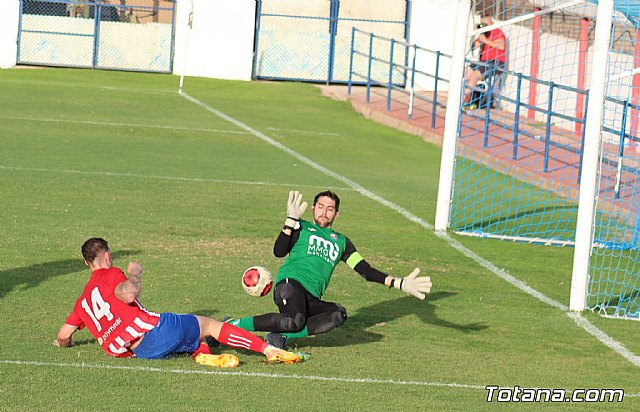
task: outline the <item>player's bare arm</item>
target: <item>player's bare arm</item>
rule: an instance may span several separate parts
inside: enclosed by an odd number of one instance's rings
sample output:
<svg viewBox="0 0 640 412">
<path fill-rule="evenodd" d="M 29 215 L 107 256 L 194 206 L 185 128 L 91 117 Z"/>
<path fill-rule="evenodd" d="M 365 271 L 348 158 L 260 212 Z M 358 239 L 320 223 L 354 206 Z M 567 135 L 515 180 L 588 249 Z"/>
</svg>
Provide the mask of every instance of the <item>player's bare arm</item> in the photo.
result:
<svg viewBox="0 0 640 412">
<path fill-rule="evenodd" d="M 64 347 L 69 347 L 73 346 L 73 342 L 72 337 L 73 333 L 77 330 L 77 326 L 75 326 L 65 323 L 61 327 L 58 333 L 57 337 L 53 342 L 53 346 Z"/>
<path fill-rule="evenodd" d="M 123 282 L 116 287 L 115 292 L 116 295 L 119 299 L 128 304 L 132 303 L 139 297 L 141 289 L 141 275 L 143 271 L 143 268 L 139 262 L 130 262 L 127 269 L 129 276 L 128 280 Z"/>
</svg>

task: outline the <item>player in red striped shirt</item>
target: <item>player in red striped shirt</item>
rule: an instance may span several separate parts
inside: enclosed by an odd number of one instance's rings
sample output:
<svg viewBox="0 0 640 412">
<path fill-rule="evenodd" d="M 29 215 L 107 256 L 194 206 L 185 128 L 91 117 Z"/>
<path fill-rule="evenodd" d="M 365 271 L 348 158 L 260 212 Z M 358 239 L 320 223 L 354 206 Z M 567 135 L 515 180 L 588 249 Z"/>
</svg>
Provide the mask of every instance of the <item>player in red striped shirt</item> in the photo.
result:
<svg viewBox="0 0 640 412">
<path fill-rule="evenodd" d="M 230 354 L 212 355 L 205 341 L 206 337 L 212 337 L 222 344 L 236 348 L 242 348 L 265 354 L 269 362 L 298 363 L 298 355 L 271 346 L 255 335 L 237 327 L 205 317 L 190 314 L 156 313 L 146 310 L 138 300 L 141 288 L 142 266 L 137 262 L 130 262 L 127 268 L 128 279 L 120 268 L 113 267 L 110 249 L 107 242 L 101 238 L 91 238 L 82 245 L 82 253 L 85 263 L 91 270 L 91 276 L 73 310 L 61 327 L 53 344 L 60 347 L 69 347 L 73 345 L 72 335 L 77 330 L 86 327 L 108 355 L 116 357 L 137 357 L 151 359 L 163 358 L 172 353 L 192 353 L 197 363 L 220 367 L 234 367 L 239 365 L 238 358 Z"/>
</svg>

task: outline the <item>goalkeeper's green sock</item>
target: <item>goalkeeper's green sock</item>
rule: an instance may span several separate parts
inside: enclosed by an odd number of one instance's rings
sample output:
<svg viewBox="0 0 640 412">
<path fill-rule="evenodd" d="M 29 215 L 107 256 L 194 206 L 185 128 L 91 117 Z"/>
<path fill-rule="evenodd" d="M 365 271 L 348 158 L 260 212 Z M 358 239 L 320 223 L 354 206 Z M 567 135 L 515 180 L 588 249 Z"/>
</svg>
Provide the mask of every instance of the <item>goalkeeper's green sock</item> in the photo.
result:
<svg viewBox="0 0 640 412">
<path fill-rule="evenodd" d="M 307 326 L 305 326 L 302 330 L 298 332 L 287 333 L 283 333 L 281 334 L 287 338 L 287 339 L 292 338 L 300 338 L 309 336 L 309 334 Z"/>
<path fill-rule="evenodd" d="M 236 326 L 247 331 L 254 332 L 255 330 L 254 324 L 253 317 L 245 317 L 247 318 L 234 319 L 230 319 L 225 321 L 225 323 L 232 324 L 230 325 Z"/>
</svg>

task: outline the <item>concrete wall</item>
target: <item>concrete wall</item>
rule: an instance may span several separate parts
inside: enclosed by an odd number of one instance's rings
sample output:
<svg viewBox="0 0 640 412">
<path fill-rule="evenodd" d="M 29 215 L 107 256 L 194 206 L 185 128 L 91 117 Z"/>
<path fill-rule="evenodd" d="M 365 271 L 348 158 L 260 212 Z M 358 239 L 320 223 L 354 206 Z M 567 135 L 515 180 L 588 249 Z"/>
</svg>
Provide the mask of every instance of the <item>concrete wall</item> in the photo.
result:
<svg viewBox="0 0 640 412">
<path fill-rule="evenodd" d="M 178 0 L 176 8 L 176 25 L 174 63 L 174 73 L 215 78 L 251 80 L 252 61 L 255 19 L 255 0 L 250 0 L 193 0 L 194 17 L 192 30 L 188 31 L 188 18 L 192 4 L 191 0 Z M 17 38 L 19 19 L 19 0 L 1 0 L 0 5 L 0 68 L 7 68 L 16 65 L 17 47 Z M 76 56 L 72 53 L 80 53 L 82 49 L 66 38 L 67 43 L 53 44 L 51 48 L 60 51 L 60 55 L 68 55 L 77 64 L 91 64 L 90 56 Z M 130 41 L 132 37 L 153 35 L 157 31 L 155 23 L 144 23 L 135 26 L 141 32 L 133 36 L 104 36 L 104 39 L 123 39 Z M 91 24 L 87 19 L 74 19 L 74 25 Z M 118 67 L 118 61 L 104 61 L 109 67 Z M 60 17 L 61 26 L 71 19 Z M 77 27 L 73 32 L 78 32 L 81 28 Z M 44 16 L 30 16 L 36 19 Z M 118 23 L 111 23 L 113 27 Z"/>
<path fill-rule="evenodd" d="M 251 80 L 252 71 L 256 5 L 254 0 L 178 0 L 176 11 L 175 50 L 173 68 L 175 74 L 226 79 Z M 409 42 L 433 51 L 437 50 L 450 55 L 453 47 L 453 30 L 457 0 L 414 0 L 412 4 Z M 577 60 L 577 43 L 567 43 L 566 39 L 552 35 L 543 35 L 542 49 L 551 51 L 554 57 L 545 59 L 541 67 L 541 77 L 569 86 L 576 86 Z M 0 67 L 10 67 L 15 65 L 19 10 L 19 2 L 15 0 L 2 0 L 0 4 Z M 531 31 L 520 26 L 512 26 L 503 28 L 509 39 L 509 69 L 528 74 Z M 417 69 L 433 73 L 435 64 L 435 57 L 432 53 L 420 52 L 417 61 Z M 433 80 L 426 76 L 417 76 L 416 90 L 433 90 Z M 575 97 L 568 96 L 558 104 L 566 107 L 568 115 L 575 106 Z M 448 58 L 442 58 L 440 70 L 441 76 L 448 77 L 450 67 Z M 515 81 L 510 78 L 503 93 L 515 98 Z M 193 28 L 188 30 L 188 18 L 192 4 L 194 13 Z M 439 88 L 443 91 L 447 89 L 447 83 L 440 83 Z M 590 72 L 591 59 L 589 59 L 586 73 Z M 523 96 L 528 92 L 528 85 L 524 85 Z M 545 96 L 541 96 L 539 103 L 544 104 Z M 566 110 L 558 106 L 557 111 Z"/>
<path fill-rule="evenodd" d="M 19 18 L 19 2 L 16 0 L 11 1 L 0 1 L 0 68 L 7 68 L 15 65 L 17 49 L 17 41 Z"/>
<path fill-rule="evenodd" d="M 100 40 L 97 67 L 104 68 L 156 71 L 169 71 L 171 66 L 168 52 L 172 41 L 171 24 L 150 22 L 145 24 L 123 22 L 103 21 L 100 26 Z M 24 14 L 22 21 L 23 29 L 40 29 L 44 27 L 55 32 L 75 34 L 66 36 L 54 36 L 38 33 L 24 33 L 21 39 L 20 61 L 37 63 L 46 62 L 51 65 L 92 67 L 93 63 L 94 19 L 63 16 L 51 16 Z"/>
<path fill-rule="evenodd" d="M 176 6 L 176 27 L 173 72 L 179 74 L 227 79 L 251 80 L 252 71 L 256 5 L 254 0 L 178 0 Z M 429 32 L 436 29 L 436 24 L 446 32 L 448 13 L 454 18 L 449 9 L 455 10 L 455 1 L 444 2 L 425 0 L 414 0 L 414 18 L 417 23 L 412 31 L 416 33 L 417 39 L 425 39 L 428 46 L 433 40 L 446 44 L 450 43 L 446 36 L 428 36 Z M 18 27 L 19 4 L 17 0 L 1 0 L 0 5 L 0 67 L 10 67 L 16 64 L 16 43 Z M 444 18 L 425 18 L 433 7 L 444 10 Z M 194 14 L 193 28 L 188 31 L 188 17 L 193 3 Z M 354 7 L 358 2 L 348 3 Z"/>
<path fill-rule="evenodd" d="M 250 80 L 252 72 L 256 5 L 254 0 L 178 0 L 176 7 L 176 26 L 173 70 L 175 74 L 181 74 L 216 78 Z M 450 54 L 453 40 L 451 36 L 457 1 L 425 0 L 413 0 L 412 5 L 410 41 L 428 49 L 441 51 Z M 19 5 L 18 0 L 4 1 L 0 2 L 0 67 L 10 67 L 16 64 L 16 42 L 18 29 Z M 428 57 L 418 61 L 418 66 L 433 67 L 433 59 Z M 188 17 L 193 3 L 194 14 L 193 28 L 188 31 Z M 429 80 L 420 78 L 417 84 L 419 88 L 428 88 Z M 448 74 L 446 62 L 442 70 Z M 387 33 L 376 33 L 383 36 Z"/>
<path fill-rule="evenodd" d="M 417 0 L 412 2 L 412 9 L 409 38 L 409 43 L 415 44 L 428 50 L 437 51 L 450 55 L 452 54 L 454 38 L 453 34 L 458 2 L 454 0 L 450 1 Z M 435 75 L 436 54 L 426 52 L 418 52 L 416 59 L 416 68 Z M 415 81 L 415 90 L 433 90 L 434 82 L 432 78 L 422 75 L 417 75 Z M 451 58 L 440 58 L 439 76 L 449 78 L 450 64 Z M 438 86 L 439 90 L 448 90 L 448 83 L 440 83 Z"/>
<path fill-rule="evenodd" d="M 179 0 L 177 6 L 174 69 L 175 74 L 226 79 L 251 80 L 254 39 L 256 5 L 254 0 L 193 0 L 193 27 L 189 32 L 188 23 L 191 4 L 190 0 Z"/>
</svg>

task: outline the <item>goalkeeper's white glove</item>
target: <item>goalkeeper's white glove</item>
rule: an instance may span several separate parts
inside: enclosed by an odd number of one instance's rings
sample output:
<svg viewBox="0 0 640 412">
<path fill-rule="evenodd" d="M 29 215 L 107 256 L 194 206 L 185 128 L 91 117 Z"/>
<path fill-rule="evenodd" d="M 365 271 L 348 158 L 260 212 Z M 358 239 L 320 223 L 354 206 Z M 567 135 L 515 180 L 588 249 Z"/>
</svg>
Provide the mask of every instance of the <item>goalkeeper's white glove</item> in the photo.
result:
<svg viewBox="0 0 640 412">
<path fill-rule="evenodd" d="M 298 227 L 300 218 L 306 209 L 309 203 L 302 201 L 302 194 L 297 191 L 290 191 L 289 193 L 287 205 L 287 217 L 284 224 L 285 228 L 294 229 Z"/>
<path fill-rule="evenodd" d="M 407 277 L 401 278 L 393 278 L 390 286 L 399 289 L 408 294 L 412 295 L 421 300 L 425 299 L 425 295 L 431 291 L 432 284 L 429 276 L 417 277 L 420 272 L 420 268 L 415 268 Z"/>
</svg>

